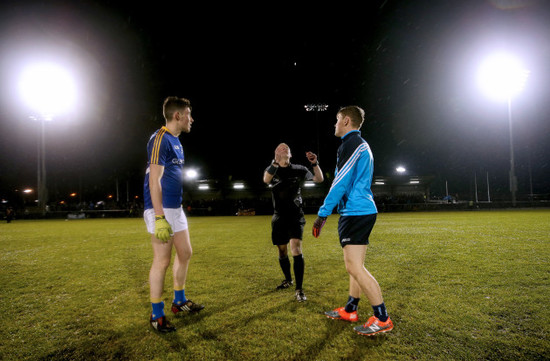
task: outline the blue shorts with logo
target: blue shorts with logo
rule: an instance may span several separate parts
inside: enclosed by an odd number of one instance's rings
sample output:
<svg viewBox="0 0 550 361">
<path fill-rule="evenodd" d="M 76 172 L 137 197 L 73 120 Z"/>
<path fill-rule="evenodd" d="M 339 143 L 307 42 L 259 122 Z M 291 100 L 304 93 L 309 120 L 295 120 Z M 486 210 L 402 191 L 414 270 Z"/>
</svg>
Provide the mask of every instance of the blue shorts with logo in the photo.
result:
<svg viewBox="0 0 550 361">
<path fill-rule="evenodd" d="M 355 216 L 340 216 L 338 223 L 338 232 L 341 246 L 344 247 L 349 244 L 354 245 L 369 245 L 369 237 L 377 218 L 376 212 L 375 214 Z"/>
</svg>

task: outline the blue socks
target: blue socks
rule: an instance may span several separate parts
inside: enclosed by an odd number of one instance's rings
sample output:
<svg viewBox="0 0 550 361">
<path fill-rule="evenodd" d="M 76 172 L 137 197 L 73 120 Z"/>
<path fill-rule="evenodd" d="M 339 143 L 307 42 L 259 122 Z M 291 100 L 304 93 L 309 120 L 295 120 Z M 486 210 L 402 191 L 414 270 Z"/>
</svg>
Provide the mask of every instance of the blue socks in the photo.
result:
<svg viewBox="0 0 550 361">
<path fill-rule="evenodd" d="M 164 302 L 160 301 L 162 302 L 155 303 L 151 303 L 152 305 L 152 319 L 155 320 L 165 315 L 164 310 Z"/>
<path fill-rule="evenodd" d="M 381 322 L 386 322 L 389 316 L 388 316 L 386 308 L 385 303 L 383 303 L 381 304 L 376 306 L 372 306 L 372 307 L 374 311 L 374 316 L 378 318 Z"/>
<path fill-rule="evenodd" d="M 183 289 L 181 290 L 174 290 L 174 298 L 173 303 L 180 305 L 186 302 L 187 300 L 185 296 L 185 290 Z"/>
<path fill-rule="evenodd" d="M 357 311 L 358 307 L 358 304 L 360 300 L 360 298 L 355 298 L 350 295 L 347 302 L 345 307 L 345 311 L 349 313 L 356 311 Z"/>
</svg>

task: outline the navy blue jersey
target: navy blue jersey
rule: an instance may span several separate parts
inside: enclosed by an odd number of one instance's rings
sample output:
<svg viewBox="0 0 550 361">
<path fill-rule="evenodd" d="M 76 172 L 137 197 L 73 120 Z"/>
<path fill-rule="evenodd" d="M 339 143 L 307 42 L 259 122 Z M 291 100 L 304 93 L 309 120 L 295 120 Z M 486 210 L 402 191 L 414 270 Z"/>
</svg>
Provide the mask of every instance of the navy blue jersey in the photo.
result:
<svg viewBox="0 0 550 361">
<path fill-rule="evenodd" d="M 335 207 L 338 206 L 338 213 L 343 216 L 351 216 L 375 214 L 377 210 L 371 189 L 374 165 L 373 156 L 368 144 L 361 136 L 359 131 L 355 130 L 348 133 L 342 137 L 342 143 L 338 150 L 337 157 L 337 166 L 334 180 L 322 206 L 319 210 L 318 215 L 322 217 L 326 217 L 330 215 Z"/>
<path fill-rule="evenodd" d="M 303 214 L 302 207 L 301 187 L 304 181 L 313 179 L 313 175 L 306 166 L 290 164 L 286 167 L 279 166 L 271 182 L 272 198 L 273 202 L 274 212 L 283 216 L 288 215 L 294 216 L 295 215 Z"/>
<path fill-rule="evenodd" d="M 164 172 L 161 181 L 163 208 L 178 208 L 182 205 L 183 185 L 183 176 L 184 154 L 182 145 L 178 137 L 171 134 L 167 128 L 163 126 L 152 135 L 147 144 L 148 160 L 144 184 L 144 208 L 149 209 L 153 208 L 150 192 L 149 183 L 149 177 L 150 165 L 153 164 L 164 166 Z"/>
</svg>

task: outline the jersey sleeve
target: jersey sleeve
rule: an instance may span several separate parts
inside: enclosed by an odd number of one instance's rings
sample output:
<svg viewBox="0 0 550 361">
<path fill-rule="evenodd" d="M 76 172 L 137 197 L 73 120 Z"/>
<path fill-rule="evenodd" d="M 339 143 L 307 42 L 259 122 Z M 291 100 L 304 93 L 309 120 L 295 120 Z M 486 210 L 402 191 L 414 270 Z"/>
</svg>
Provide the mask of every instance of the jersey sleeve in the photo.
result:
<svg viewBox="0 0 550 361">
<path fill-rule="evenodd" d="M 362 143 L 354 149 L 349 150 L 343 149 L 341 155 L 338 160 L 337 171 L 328 194 L 327 195 L 323 204 L 318 211 L 318 216 L 323 217 L 328 217 L 339 203 L 341 199 L 345 196 L 348 189 L 353 181 L 354 169 L 356 167 L 361 156 L 364 151 L 368 150 L 368 146 L 366 143 Z"/>
<path fill-rule="evenodd" d="M 166 157 L 167 155 L 165 150 L 166 148 L 166 144 L 168 141 L 165 136 L 166 131 L 163 127 L 150 142 L 149 161 L 150 164 L 154 164 L 164 166 L 166 162 Z"/>
<path fill-rule="evenodd" d="M 304 166 L 303 168 L 304 170 L 304 174 L 303 176 L 305 181 L 309 181 L 313 180 L 314 176 L 313 174 L 308 168 Z"/>
</svg>

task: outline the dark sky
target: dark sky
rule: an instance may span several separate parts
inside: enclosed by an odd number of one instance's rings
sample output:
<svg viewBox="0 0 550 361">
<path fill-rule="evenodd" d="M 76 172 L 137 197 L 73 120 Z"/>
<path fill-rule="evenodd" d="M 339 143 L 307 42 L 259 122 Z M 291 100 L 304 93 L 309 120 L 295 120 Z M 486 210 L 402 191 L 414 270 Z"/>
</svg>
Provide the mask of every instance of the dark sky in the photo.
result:
<svg viewBox="0 0 550 361">
<path fill-rule="evenodd" d="M 529 178 L 536 193 L 550 192 L 550 95 L 550 13 L 547 2 L 518 0 L 412 1 L 389 0 L 364 2 L 360 7 L 349 5 L 300 7 L 295 4 L 270 3 L 261 6 L 227 5 L 190 6 L 185 1 L 175 5 L 161 0 L 141 4 L 92 1 L 44 1 L 4 2 L 0 7 L 0 193 L 4 194 L 15 188 L 36 186 L 38 124 L 28 120 L 28 110 L 21 104 L 16 89 L 17 77 L 24 63 L 38 59 L 59 59 L 73 67 L 81 87 L 77 110 L 46 125 L 48 184 L 55 195 L 83 189 L 89 194 L 112 193 L 117 177 L 122 184 L 128 182 L 133 193 L 140 194 L 146 158 L 145 145 L 151 133 L 163 124 L 160 107 L 165 96 L 176 95 L 191 99 L 195 121 L 191 134 L 181 136 L 189 166 L 198 167 L 201 178 L 240 179 L 258 183 L 279 142 L 289 143 L 296 163 L 305 163 L 304 151 L 318 151 L 324 171 L 333 172 L 338 141 L 333 135 L 336 111 L 342 106 L 353 104 L 365 108 L 367 119 L 362 130 L 375 155 L 375 175 L 391 175 L 398 164 L 403 164 L 411 175 L 435 175 L 433 194 L 442 193 L 446 179 L 456 191 L 469 192 L 474 172 L 479 175 L 489 173 L 496 189 L 506 193 L 510 154 L 507 105 L 485 98 L 475 86 L 475 68 L 483 57 L 501 48 L 521 55 L 531 72 L 526 88 L 513 102 L 514 141 L 520 193 L 529 193 Z M 305 112 L 305 103 L 327 103 L 328 111 L 318 114 Z"/>
</svg>

